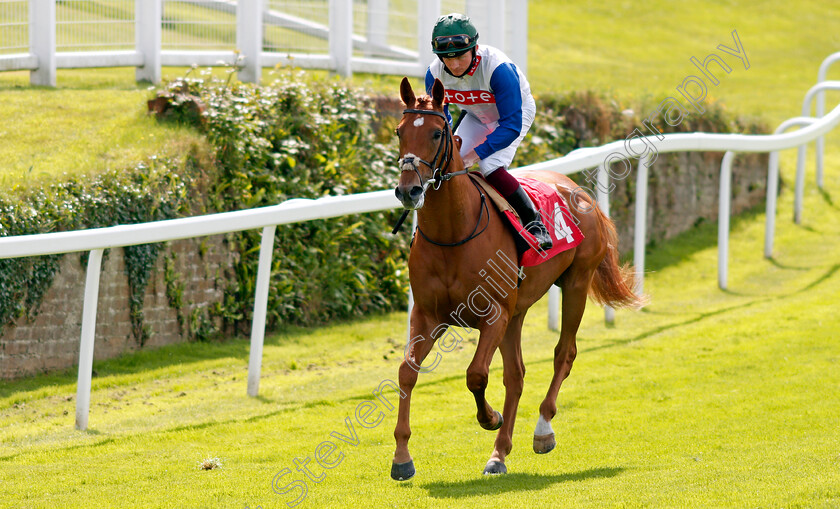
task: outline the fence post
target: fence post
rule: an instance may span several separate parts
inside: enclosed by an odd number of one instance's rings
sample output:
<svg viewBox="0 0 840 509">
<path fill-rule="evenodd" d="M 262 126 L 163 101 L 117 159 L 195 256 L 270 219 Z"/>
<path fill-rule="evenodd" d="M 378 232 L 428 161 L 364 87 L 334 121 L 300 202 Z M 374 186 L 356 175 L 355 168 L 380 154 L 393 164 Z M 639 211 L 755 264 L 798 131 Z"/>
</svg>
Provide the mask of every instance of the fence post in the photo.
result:
<svg viewBox="0 0 840 509">
<path fill-rule="evenodd" d="M 428 1 L 418 1 L 418 22 L 417 26 L 418 32 L 418 52 L 420 64 L 425 68 L 429 66 L 435 57 L 431 50 L 431 39 L 434 26 L 441 13 L 441 0 L 430 0 Z"/>
<path fill-rule="evenodd" d="M 389 25 L 389 0 L 368 0 L 367 5 L 368 10 L 367 15 L 367 40 L 368 44 L 366 52 L 367 56 L 372 56 L 376 53 L 376 49 L 387 47 L 387 28 Z"/>
<path fill-rule="evenodd" d="M 30 81 L 31 85 L 56 86 L 56 5 L 55 0 L 30 0 L 29 26 L 30 30 L 30 52 L 37 57 L 37 69 L 30 72 Z"/>
<path fill-rule="evenodd" d="M 76 429 L 87 430 L 90 403 L 92 370 L 94 347 L 96 318 L 98 303 L 98 296 L 103 249 L 93 249 L 90 253 L 87 266 L 82 321 L 78 370 L 76 405 Z"/>
<path fill-rule="evenodd" d="M 636 278 L 635 291 L 637 295 L 643 294 L 644 290 L 645 253 L 646 239 L 647 205 L 648 177 L 648 167 L 650 159 L 650 154 L 646 153 L 639 161 L 637 173 L 635 203 L 634 252 L 634 263 Z"/>
<path fill-rule="evenodd" d="M 615 185 L 611 184 L 608 172 L 609 158 L 598 167 L 596 182 L 597 205 L 601 208 L 602 212 L 609 218 L 610 212 L 609 193 Z M 604 306 L 605 323 L 609 324 L 613 324 L 615 319 L 615 309 L 608 305 Z"/>
<path fill-rule="evenodd" d="M 815 146 L 816 154 L 816 175 L 817 185 L 819 189 L 823 189 L 823 170 L 824 148 L 824 136 L 819 136 L 816 140 Z M 821 91 L 817 94 L 816 101 L 816 108 L 815 117 L 820 120 L 825 114 L 825 91 Z M 820 71 L 820 75 L 818 78 L 818 83 L 824 81 L 824 70 L 822 65 Z"/>
<path fill-rule="evenodd" d="M 764 257 L 770 259 L 772 255 L 774 239 L 776 208 L 778 190 L 779 170 L 779 151 L 774 151 L 769 154 L 767 187 L 766 191 L 765 224 L 765 232 Z"/>
<path fill-rule="evenodd" d="M 136 81 L 148 81 L 154 84 L 159 83 L 161 78 L 162 10 L 162 0 L 135 0 L 135 30 L 136 50 L 143 55 L 143 65 L 136 68 Z"/>
<path fill-rule="evenodd" d="M 335 64 L 335 70 L 340 76 L 347 77 L 352 74 L 351 62 L 353 47 L 352 42 L 353 20 L 353 11 L 352 0 L 329 0 L 329 46 L 330 56 Z"/>
<path fill-rule="evenodd" d="M 561 291 L 559 287 L 553 284 L 549 289 L 548 294 L 548 329 L 554 331 L 559 330 L 559 312 Z"/>
<path fill-rule="evenodd" d="M 258 396 L 261 368 L 261 364 L 264 341 L 268 298 L 273 254 L 274 239 L 276 231 L 276 225 L 263 227 L 259 256 L 251 334 L 247 390 L 248 395 L 254 397 Z"/>
<path fill-rule="evenodd" d="M 528 50 L 527 46 L 528 36 L 528 0 L 520 0 L 516 2 L 507 2 L 508 14 L 507 12 L 508 27 L 505 28 L 508 35 L 507 46 L 508 55 L 522 72 L 527 75 L 527 64 Z"/>
<path fill-rule="evenodd" d="M 805 142 L 798 146 L 795 185 L 794 208 L 794 223 L 801 224 L 804 196 L 805 174 L 805 161 L 808 142 Z M 807 92 L 803 101 L 802 113 L 800 118 L 809 118 L 811 102 L 816 95 L 818 104 L 816 121 L 822 117 L 820 110 L 819 101 L 826 90 L 840 90 L 840 81 L 820 81 L 812 87 Z M 822 171 L 818 167 L 817 174 L 818 187 L 822 188 Z M 822 161 L 819 152 L 821 149 L 821 137 L 817 139 L 818 164 Z"/>
<path fill-rule="evenodd" d="M 795 177 L 794 194 L 794 215 L 793 219 L 795 224 L 801 224 L 804 198 L 805 174 L 805 163 L 807 142 L 799 146 L 797 150 L 797 169 Z"/>
<path fill-rule="evenodd" d="M 724 290 L 728 289 L 728 243 L 730 224 L 731 185 L 732 163 L 735 153 L 731 151 L 727 151 L 722 160 L 720 172 L 719 194 L 718 257 L 718 277 L 720 289 Z"/>
<path fill-rule="evenodd" d="M 772 257 L 778 187 L 779 173 L 779 151 L 773 151 L 769 153 L 768 174 L 768 180 L 766 198 L 766 213 L 765 244 L 764 255 L 767 259 Z M 812 124 L 820 118 L 801 116 L 791 118 L 781 123 L 774 131 L 773 135 L 781 134 L 791 127 L 804 127 Z M 804 173 L 804 167 L 797 166 L 797 182 L 799 182 L 799 175 Z"/>
<path fill-rule="evenodd" d="M 487 9 L 486 23 L 483 29 L 479 27 L 480 40 L 505 52 L 506 44 L 506 15 L 505 0 L 488 0 L 485 9 Z"/>
<path fill-rule="evenodd" d="M 244 65 L 238 72 L 238 76 L 241 81 L 259 84 L 261 77 L 261 62 L 263 31 L 264 0 L 238 1 L 236 9 L 237 15 L 237 49 L 244 58 Z"/>
<path fill-rule="evenodd" d="M 505 44 L 505 33 L 506 19 L 505 0 L 466 0 L 465 5 L 466 14 L 470 17 L 478 30 L 479 34 L 479 44 L 488 44 L 506 52 Z"/>
<path fill-rule="evenodd" d="M 816 141 L 816 159 L 817 185 L 821 190 L 823 187 L 823 167 L 824 145 L 824 136 L 819 136 Z M 817 83 L 825 81 L 828 69 L 832 65 L 840 60 L 840 52 L 836 52 L 828 56 L 819 67 Z M 825 115 L 825 92 L 821 91 L 817 94 L 816 113 L 816 118 L 820 119 Z"/>
<path fill-rule="evenodd" d="M 492 38 L 489 28 L 489 9 L 490 5 L 489 0 L 465 0 L 465 14 L 470 17 L 473 23 L 476 27 L 479 33 L 479 44 L 491 44 Z"/>
</svg>

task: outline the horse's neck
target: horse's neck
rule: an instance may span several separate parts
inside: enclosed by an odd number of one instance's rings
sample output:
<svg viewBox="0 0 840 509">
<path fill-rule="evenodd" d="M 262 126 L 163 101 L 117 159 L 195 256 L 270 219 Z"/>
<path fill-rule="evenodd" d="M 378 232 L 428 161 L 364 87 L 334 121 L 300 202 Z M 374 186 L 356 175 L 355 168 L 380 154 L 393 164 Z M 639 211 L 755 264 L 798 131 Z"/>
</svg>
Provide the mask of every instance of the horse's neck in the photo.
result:
<svg viewBox="0 0 840 509">
<path fill-rule="evenodd" d="M 438 190 L 431 189 L 427 192 L 424 206 L 418 212 L 418 225 L 426 236 L 438 242 L 449 243 L 460 241 L 470 235 L 474 229 L 480 213 L 480 195 L 475 188 L 468 175 L 461 175 L 443 183 Z"/>
</svg>

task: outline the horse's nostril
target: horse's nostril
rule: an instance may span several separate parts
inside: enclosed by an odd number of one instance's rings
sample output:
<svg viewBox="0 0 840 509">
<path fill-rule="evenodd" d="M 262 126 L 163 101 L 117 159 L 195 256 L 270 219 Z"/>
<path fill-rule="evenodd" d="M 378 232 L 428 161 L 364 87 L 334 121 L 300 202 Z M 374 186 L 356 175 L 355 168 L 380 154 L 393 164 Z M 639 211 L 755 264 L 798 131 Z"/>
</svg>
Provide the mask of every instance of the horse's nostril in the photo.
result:
<svg viewBox="0 0 840 509">
<path fill-rule="evenodd" d="M 423 192 L 423 188 L 420 186 L 413 186 L 409 192 L 409 197 L 414 201 L 416 201 L 422 196 Z"/>
<path fill-rule="evenodd" d="M 403 199 L 403 193 L 400 187 L 399 186 L 395 188 L 395 195 L 398 200 L 402 201 Z"/>
</svg>

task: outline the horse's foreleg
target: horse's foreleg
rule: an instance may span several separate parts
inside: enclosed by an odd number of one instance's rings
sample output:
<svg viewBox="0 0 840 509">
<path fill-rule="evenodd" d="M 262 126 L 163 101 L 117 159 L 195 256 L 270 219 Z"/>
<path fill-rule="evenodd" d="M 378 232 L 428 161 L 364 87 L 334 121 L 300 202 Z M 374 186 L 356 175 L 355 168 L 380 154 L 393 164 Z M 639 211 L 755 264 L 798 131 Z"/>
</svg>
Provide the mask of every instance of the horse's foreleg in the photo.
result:
<svg viewBox="0 0 840 509">
<path fill-rule="evenodd" d="M 410 423 L 410 403 L 412 391 L 416 383 L 420 371 L 427 371 L 422 365 L 434 345 L 436 338 L 431 337 L 432 330 L 425 316 L 416 308 L 412 311 L 411 324 L 412 338 L 406 346 L 405 357 L 399 368 L 399 385 L 404 395 L 399 402 L 398 418 L 394 433 L 396 448 L 392 464 L 391 477 L 395 480 L 407 480 L 414 476 L 415 470 L 407 445 L 411 434 Z"/>
<path fill-rule="evenodd" d="M 502 414 L 493 410 L 485 398 L 485 391 L 488 384 L 489 368 L 492 358 L 501 341 L 502 336 L 507 326 L 509 319 L 506 313 L 500 313 L 492 323 L 483 325 L 481 329 L 478 343 L 474 357 L 467 370 L 467 386 L 474 396 L 477 408 L 477 419 L 482 428 L 493 431 L 500 428 L 503 422 Z"/>
<path fill-rule="evenodd" d="M 557 411 L 556 401 L 562 382 L 568 377 L 577 353 L 576 336 L 585 308 L 588 291 L 593 271 L 576 269 L 572 265 L 561 279 L 560 284 L 562 291 L 562 316 L 560 337 L 554 351 L 554 373 L 546 396 L 540 406 L 538 422 L 535 430 L 533 448 L 536 453 L 548 453 L 554 448 L 556 444 L 551 422 Z"/>
<path fill-rule="evenodd" d="M 507 469 L 504 464 L 506 457 L 512 451 L 512 435 L 519 402 L 523 390 L 525 369 L 521 349 L 521 330 L 525 313 L 512 317 L 500 346 L 504 367 L 503 381 L 505 388 L 505 399 L 503 413 L 504 422 L 497 435 L 493 453 L 485 468 L 484 473 L 489 474 L 506 473 Z"/>
</svg>

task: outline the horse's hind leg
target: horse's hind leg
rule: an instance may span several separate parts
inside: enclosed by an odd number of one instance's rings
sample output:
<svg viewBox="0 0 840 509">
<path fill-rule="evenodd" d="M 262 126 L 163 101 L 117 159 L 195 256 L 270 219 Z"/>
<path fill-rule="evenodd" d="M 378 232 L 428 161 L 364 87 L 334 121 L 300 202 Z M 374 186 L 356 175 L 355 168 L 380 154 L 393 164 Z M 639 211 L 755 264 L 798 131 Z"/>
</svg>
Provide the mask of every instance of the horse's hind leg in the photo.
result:
<svg viewBox="0 0 840 509">
<path fill-rule="evenodd" d="M 505 388 L 505 398 L 503 412 L 504 422 L 497 435 L 495 443 L 494 451 L 484 470 L 484 474 L 498 474 L 507 472 L 504 462 L 506 457 L 512 451 L 512 435 L 519 402 L 523 390 L 525 369 L 521 349 L 521 330 L 525 314 L 525 312 L 512 318 L 508 325 L 500 347 L 504 365 L 503 379 Z"/>
<path fill-rule="evenodd" d="M 556 445 L 554 434 L 550 424 L 557 411 L 556 401 L 562 382 L 568 377 L 577 353 L 576 336 L 585 308 L 588 291 L 593 273 L 591 269 L 579 268 L 572 264 L 558 281 L 562 291 L 562 316 L 560 337 L 554 351 L 554 373 L 546 396 L 540 406 L 538 422 L 535 430 L 533 447 L 535 452 L 540 454 L 550 452 Z"/>
</svg>

